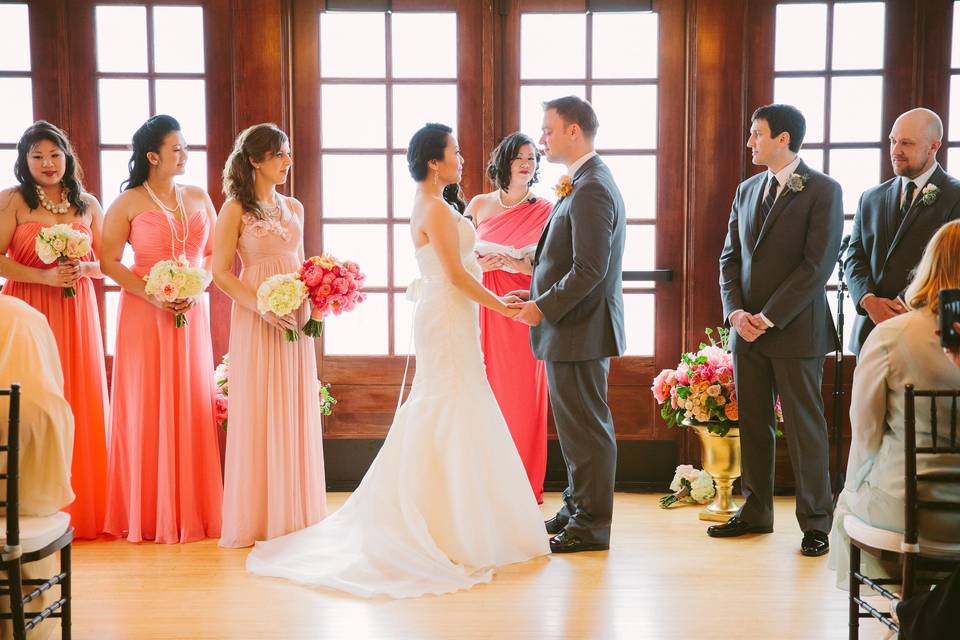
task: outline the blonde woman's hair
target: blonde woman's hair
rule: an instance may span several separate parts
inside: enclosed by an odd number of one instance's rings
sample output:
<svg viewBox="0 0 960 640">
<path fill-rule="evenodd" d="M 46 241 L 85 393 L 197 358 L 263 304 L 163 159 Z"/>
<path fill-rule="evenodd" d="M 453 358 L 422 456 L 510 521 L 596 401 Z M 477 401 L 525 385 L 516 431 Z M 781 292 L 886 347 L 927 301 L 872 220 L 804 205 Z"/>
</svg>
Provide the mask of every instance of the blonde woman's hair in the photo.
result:
<svg viewBox="0 0 960 640">
<path fill-rule="evenodd" d="M 274 123 L 261 123 L 243 130 L 236 138 L 233 149 L 226 162 L 223 172 L 222 190 L 225 196 L 237 200 L 244 211 L 259 219 L 264 219 L 266 214 L 258 202 L 254 186 L 255 174 L 253 163 L 263 161 L 268 153 L 277 154 L 288 141 L 288 136 Z"/>
<path fill-rule="evenodd" d="M 912 309 L 929 308 L 934 314 L 939 312 L 938 294 L 941 289 L 960 287 L 960 220 L 954 220 L 944 225 L 936 232 L 927 245 L 910 284 L 907 289 L 905 295 L 908 306 Z"/>
</svg>

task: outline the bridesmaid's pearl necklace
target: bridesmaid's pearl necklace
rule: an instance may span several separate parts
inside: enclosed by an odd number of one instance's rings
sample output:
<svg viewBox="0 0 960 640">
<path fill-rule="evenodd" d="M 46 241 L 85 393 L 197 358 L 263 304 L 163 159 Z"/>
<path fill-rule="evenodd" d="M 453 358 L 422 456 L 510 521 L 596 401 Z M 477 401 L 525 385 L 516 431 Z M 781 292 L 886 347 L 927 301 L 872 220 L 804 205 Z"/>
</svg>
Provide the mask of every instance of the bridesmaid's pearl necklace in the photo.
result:
<svg viewBox="0 0 960 640">
<path fill-rule="evenodd" d="M 529 186 L 522 198 L 512 205 L 508 205 L 504 203 L 502 195 L 504 190 L 498 190 L 497 193 L 498 197 L 498 201 L 501 207 L 505 209 L 510 209 L 514 208 L 522 203 L 527 200 L 530 192 Z"/>
<path fill-rule="evenodd" d="M 68 198 L 69 190 L 61 186 L 61 203 L 53 203 L 47 196 L 43 188 L 39 185 L 35 185 L 35 187 L 41 206 L 47 210 L 54 214 L 62 214 L 68 212 L 70 205 Z"/>
<path fill-rule="evenodd" d="M 178 188 L 174 185 L 176 204 L 175 208 L 170 208 L 165 205 L 151 188 L 146 180 L 143 185 L 148 195 L 164 214 L 167 219 L 171 232 L 171 255 L 175 260 L 177 256 L 175 248 L 177 243 L 181 244 L 182 250 L 179 257 L 185 260 L 186 252 L 186 242 L 189 231 L 187 218 L 182 197 L 182 190 Z M 174 224 L 175 214 L 178 209 L 181 214 L 179 220 L 182 233 L 182 239 Z"/>
</svg>

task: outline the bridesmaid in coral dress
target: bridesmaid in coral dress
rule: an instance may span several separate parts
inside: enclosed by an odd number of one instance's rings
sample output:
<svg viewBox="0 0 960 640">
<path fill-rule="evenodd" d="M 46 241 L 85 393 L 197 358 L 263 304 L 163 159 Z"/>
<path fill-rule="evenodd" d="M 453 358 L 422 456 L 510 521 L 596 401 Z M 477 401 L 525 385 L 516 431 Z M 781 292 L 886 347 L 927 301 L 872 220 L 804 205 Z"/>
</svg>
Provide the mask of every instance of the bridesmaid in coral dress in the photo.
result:
<svg viewBox="0 0 960 640">
<path fill-rule="evenodd" d="M 95 539 L 102 529 L 106 497 L 106 465 L 105 418 L 108 406 L 103 347 L 97 299 L 91 278 L 103 278 L 95 255 L 99 253 L 103 215 L 97 199 L 83 191 L 80 168 L 68 139 L 62 131 L 50 123 L 39 121 L 28 128 L 19 142 L 15 172 L 20 185 L 0 192 L 0 255 L 0 275 L 7 280 L 2 293 L 20 298 L 45 315 L 55 337 L 64 375 L 64 393 L 75 417 L 71 481 L 76 498 L 68 508 L 77 539 Z M 39 230 L 56 224 L 67 224 L 90 237 L 93 251 L 82 260 L 46 265 L 37 257 L 35 239 Z M 72 287 L 77 295 L 70 297 L 64 296 L 64 287 Z"/>
<path fill-rule="evenodd" d="M 551 202 L 531 196 L 530 186 L 537 181 L 539 154 L 532 140 L 521 133 L 514 133 L 504 139 L 492 153 L 487 169 L 488 177 L 497 187 L 496 191 L 474 197 L 467 209 L 477 227 L 479 262 L 484 271 L 482 284 L 500 297 L 514 290 L 529 288 L 532 270 L 531 256 L 551 211 Z M 481 338 L 488 380 L 504 416 L 525 468 L 536 499 L 541 504 L 547 456 L 547 408 L 549 399 L 544 364 L 534 358 L 530 348 L 529 327 L 481 307 L 480 316 Z M 492 244 L 512 248 L 507 251 Z"/>
<path fill-rule="evenodd" d="M 160 115 L 151 118 L 133 135 L 133 155 L 124 192 L 110 206 L 105 217 L 102 259 L 102 271 L 122 286 L 113 364 L 108 473 L 108 493 L 105 531 L 133 542 L 179 543 L 220 536 L 222 492 L 219 454 L 214 414 L 213 360 L 207 304 L 203 298 L 160 302 L 145 293 L 144 277 L 155 263 L 184 255 L 191 265 L 209 267 L 215 211 L 207 193 L 198 187 L 175 185 L 174 176 L 183 174 L 188 153 L 178 122 L 170 116 Z M 134 250 L 134 264 L 129 268 L 121 263 L 123 248 L 128 241 Z M 181 328 L 175 327 L 175 313 L 185 313 L 188 324 Z"/>
<path fill-rule="evenodd" d="M 292 163 L 287 135 L 272 124 L 258 124 L 240 133 L 223 172 L 226 200 L 218 216 L 214 254 L 214 275 L 217 285 L 233 299 L 229 345 L 230 367 L 230 402 L 225 462 L 222 547 L 244 547 L 308 527 L 326 517 L 326 502 L 318 380 L 313 340 L 302 336 L 295 342 L 286 341 L 284 330 L 301 328 L 309 316 L 307 306 L 285 317 L 258 313 L 256 295 L 257 287 L 270 276 L 298 271 L 303 261 L 303 205 L 295 199 L 277 194 L 276 187 L 285 183 Z M 239 277 L 233 274 L 232 266 L 238 253 L 243 266 Z"/>
</svg>

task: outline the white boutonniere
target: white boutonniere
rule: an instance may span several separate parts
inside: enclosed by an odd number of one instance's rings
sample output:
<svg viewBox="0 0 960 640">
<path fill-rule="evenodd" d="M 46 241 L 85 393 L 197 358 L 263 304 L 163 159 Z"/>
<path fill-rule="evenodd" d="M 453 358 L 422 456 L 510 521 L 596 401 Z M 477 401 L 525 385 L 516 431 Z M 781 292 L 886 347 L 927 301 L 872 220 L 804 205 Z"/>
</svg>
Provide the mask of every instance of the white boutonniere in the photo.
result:
<svg viewBox="0 0 960 640">
<path fill-rule="evenodd" d="M 940 188 L 936 185 L 929 183 L 922 189 L 920 201 L 924 206 L 928 206 L 934 203 L 940 195 Z"/>
<path fill-rule="evenodd" d="M 809 175 L 806 174 L 802 175 L 797 173 L 793 173 L 786 179 L 785 188 L 798 193 L 802 191 L 805 187 L 806 183 L 809 179 Z"/>
</svg>

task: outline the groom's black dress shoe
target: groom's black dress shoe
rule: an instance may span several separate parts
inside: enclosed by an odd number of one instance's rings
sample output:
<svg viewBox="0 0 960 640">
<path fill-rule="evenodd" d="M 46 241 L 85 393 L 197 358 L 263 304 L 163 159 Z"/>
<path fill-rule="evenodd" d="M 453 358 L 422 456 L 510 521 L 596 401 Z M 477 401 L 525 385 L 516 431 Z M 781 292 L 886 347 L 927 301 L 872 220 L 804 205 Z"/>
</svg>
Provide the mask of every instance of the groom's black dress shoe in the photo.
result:
<svg viewBox="0 0 960 640">
<path fill-rule="evenodd" d="M 587 551 L 609 550 L 609 544 L 594 543 L 586 542 L 564 530 L 551 538 L 549 542 L 552 553 L 570 553 Z"/>
<path fill-rule="evenodd" d="M 708 536 L 718 538 L 735 537 L 751 533 L 770 533 L 773 531 L 772 526 L 757 526 L 751 525 L 741 519 L 737 516 L 733 516 L 726 522 L 722 524 L 710 526 L 707 530 Z"/>
<path fill-rule="evenodd" d="M 554 517 L 546 521 L 545 524 L 546 532 L 551 535 L 555 535 L 563 531 L 567 523 L 567 519 L 562 519 L 557 514 Z"/>
<path fill-rule="evenodd" d="M 804 533 L 801 545 L 801 551 L 802 555 L 810 557 L 819 557 L 829 552 L 829 543 L 827 534 L 817 530 L 811 530 Z"/>
</svg>

